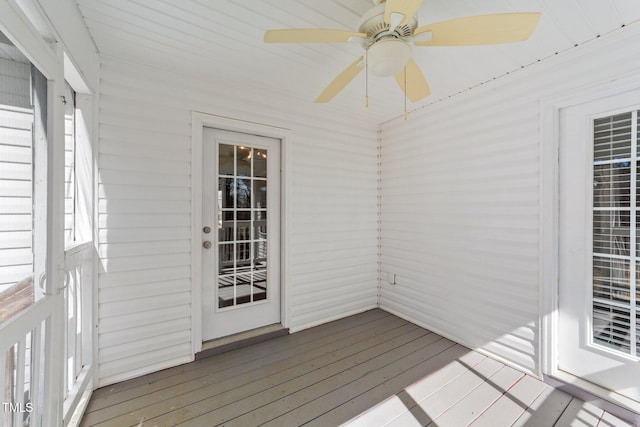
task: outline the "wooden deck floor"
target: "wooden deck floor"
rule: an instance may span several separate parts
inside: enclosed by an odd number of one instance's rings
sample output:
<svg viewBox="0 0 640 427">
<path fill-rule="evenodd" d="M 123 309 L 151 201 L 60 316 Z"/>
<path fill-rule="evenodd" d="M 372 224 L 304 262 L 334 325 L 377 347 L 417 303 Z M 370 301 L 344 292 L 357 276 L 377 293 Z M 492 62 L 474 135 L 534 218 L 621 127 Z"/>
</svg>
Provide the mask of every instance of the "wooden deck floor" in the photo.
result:
<svg viewBox="0 0 640 427">
<path fill-rule="evenodd" d="M 372 311 L 285 336 L 96 390 L 89 404 L 81 425 L 87 426 L 259 426 L 336 426 L 345 423 L 350 426 L 425 426 L 568 426 L 630 426 L 614 416 L 505 365 L 380 310 Z"/>
</svg>

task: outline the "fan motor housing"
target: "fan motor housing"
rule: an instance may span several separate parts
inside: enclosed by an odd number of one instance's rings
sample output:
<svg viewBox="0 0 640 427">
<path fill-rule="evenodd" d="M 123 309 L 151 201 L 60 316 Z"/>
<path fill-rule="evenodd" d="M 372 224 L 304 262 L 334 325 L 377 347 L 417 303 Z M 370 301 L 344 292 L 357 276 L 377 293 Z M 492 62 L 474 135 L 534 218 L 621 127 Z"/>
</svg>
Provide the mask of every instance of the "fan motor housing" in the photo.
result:
<svg viewBox="0 0 640 427">
<path fill-rule="evenodd" d="M 375 6 L 365 13 L 358 24 L 358 31 L 367 35 L 374 43 L 381 38 L 390 36 L 399 38 L 411 36 L 418 25 L 418 21 L 415 15 L 404 25 L 396 27 L 394 31 L 389 34 L 389 24 L 384 22 L 385 7 L 387 6 L 383 3 Z"/>
</svg>

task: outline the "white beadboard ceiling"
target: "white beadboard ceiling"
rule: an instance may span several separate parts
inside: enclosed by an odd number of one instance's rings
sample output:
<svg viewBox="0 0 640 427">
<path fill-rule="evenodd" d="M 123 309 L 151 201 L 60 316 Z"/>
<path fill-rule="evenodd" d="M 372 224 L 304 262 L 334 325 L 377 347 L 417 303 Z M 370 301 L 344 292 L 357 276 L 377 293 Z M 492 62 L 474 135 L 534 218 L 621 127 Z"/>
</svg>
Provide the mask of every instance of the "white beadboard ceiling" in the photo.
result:
<svg viewBox="0 0 640 427">
<path fill-rule="evenodd" d="M 76 0 L 101 55 L 123 59 L 210 80 L 212 85 L 223 85 L 236 90 L 244 96 L 266 97 L 281 94 L 293 103 L 311 103 L 332 79 L 363 52 L 358 46 L 350 44 L 267 45 L 262 42 L 264 30 L 280 28 L 331 28 L 356 30 L 361 15 L 373 5 L 372 0 Z M 418 14 L 419 25 L 472 15 L 511 12 L 538 11 L 543 14 L 538 26 L 529 41 L 506 45 L 470 47 L 413 47 L 414 58 L 425 74 L 432 90 L 431 96 L 415 104 L 408 103 L 409 110 L 433 103 L 521 68 L 640 21 L 640 0 L 425 0 Z M 378 123 L 400 115 L 403 108 L 403 97 L 393 78 L 369 77 L 369 109 L 364 109 L 365 75 L 361 74 L 329 104 L 304 107 L 350 112 L 357 118 Z"/>
</svg>

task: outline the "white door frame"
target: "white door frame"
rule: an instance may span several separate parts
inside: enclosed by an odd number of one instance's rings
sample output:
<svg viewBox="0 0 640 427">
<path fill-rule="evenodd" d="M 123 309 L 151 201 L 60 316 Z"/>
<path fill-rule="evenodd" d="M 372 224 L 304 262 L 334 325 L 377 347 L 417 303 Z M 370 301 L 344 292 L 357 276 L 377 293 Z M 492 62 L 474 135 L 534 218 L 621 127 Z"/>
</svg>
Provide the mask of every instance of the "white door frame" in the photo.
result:
<svg viewBox="0 0 640 427">
<path fill-rule="evenodd" d="M 640 410 L 638 403 L 619 395 L 613 397 L 611 391 L 558 369 L 558 336 L 559 284 L 558 280 L 559 268 L 559 231 L 558 226 L 560 213 L 558 200 L 559 188 L 560 110 L 627 92 L 632 89 L 638 89 L 637 75 L 627 75 L 617 80 L 594 84 L 560 96 L 542 100 L 540 114 L 541 120 L 540 141 L 540 211 L 539 215 L 540 231 L 540 244 L 539 248 L 540 264 L 539 286 L 540 290 L 540 316 L 541 322 L 540 345 L 541 351 L 539 376 L 548 375 L 574 385 L 606 400 L 635 411 Z"/>
<path fill-rule="evenodd" d="M 281 253 L 280 270 L 281 292 L 280 296 L 281 316 L 281 321 L 284 327 L 288 327 L 290 322 L 290 308 L 288 304 L 288 243 L 287 220 L 289 216 L 289 181 L 288 177 L 291 169 L 289 163 L 288 148 L 291 144 L 292 132 L 288 129 L 197 112 L 192 112 L 191 183 L 192 190 L 191 195 L 191 291 L 192 320 L 191 324 L 192 336 L 192 349 L 193 355 L 202 350 L 202 312 L 201 295 L 202 277 L 201 230 L 203 225 L 202 218 L 202 183 L 203 133 L 205 127 L 229 131 L 238 132 L 279 139 L 281 143 L 281 190 L 280 194 L 281 214 L 280 222 L 281 234 L 281 240 L 280 249 Z"/>
</svg>

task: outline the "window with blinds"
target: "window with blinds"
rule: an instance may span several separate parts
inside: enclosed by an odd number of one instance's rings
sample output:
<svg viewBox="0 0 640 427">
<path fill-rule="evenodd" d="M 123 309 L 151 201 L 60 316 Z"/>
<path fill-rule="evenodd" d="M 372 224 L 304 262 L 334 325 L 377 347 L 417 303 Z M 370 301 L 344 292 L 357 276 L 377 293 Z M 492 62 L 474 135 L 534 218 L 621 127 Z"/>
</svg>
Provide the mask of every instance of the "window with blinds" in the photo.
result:
<svg viewBox="0 0 640 427">
<path fill-rule="evenodd" d="M 640 216 L 638 206 L 640 202 L 640 174 L 638 158 L 640 136 L 638 110 L 596 119 L 593 122 L 593 263 L 593 342 L 630 355 L 640 356 L 640 288 L 638 284 L 640 277 Z"/>
</svg>

